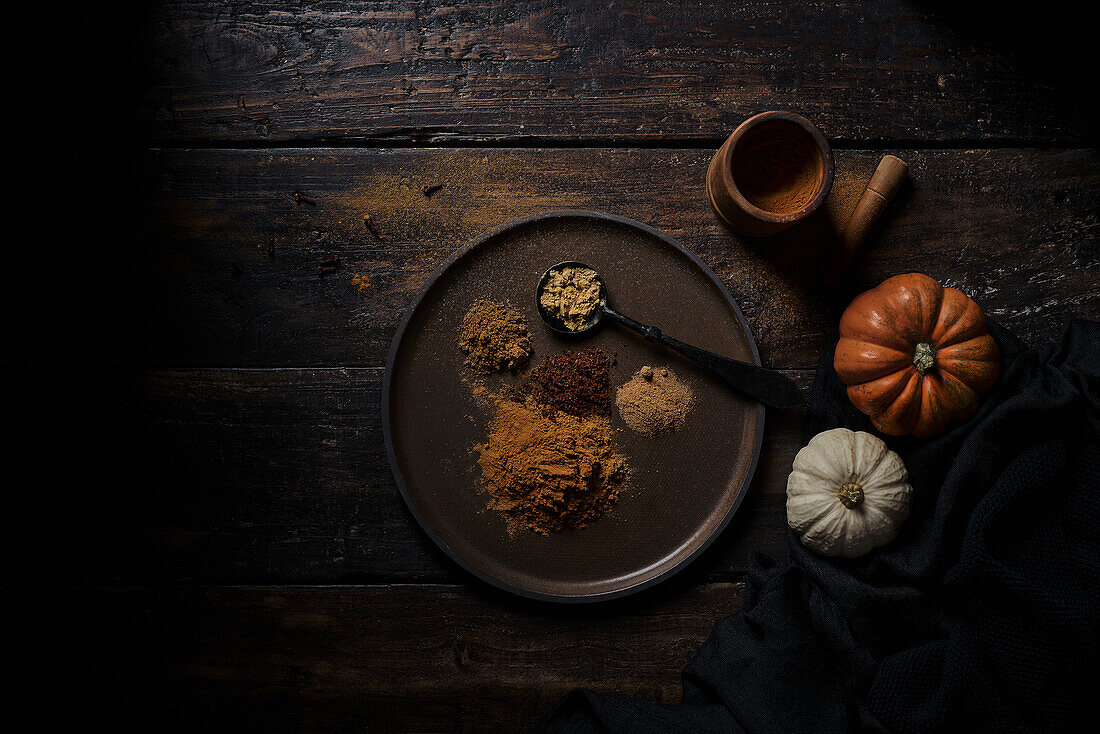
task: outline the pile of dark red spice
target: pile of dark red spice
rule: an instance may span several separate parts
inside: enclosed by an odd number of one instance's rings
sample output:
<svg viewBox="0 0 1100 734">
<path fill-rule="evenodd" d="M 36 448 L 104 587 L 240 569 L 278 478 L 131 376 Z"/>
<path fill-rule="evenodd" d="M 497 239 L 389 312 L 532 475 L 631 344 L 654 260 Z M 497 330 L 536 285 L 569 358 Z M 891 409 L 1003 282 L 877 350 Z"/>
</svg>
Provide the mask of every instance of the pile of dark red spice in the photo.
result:
<svg viewBox="0 0 1100 734">
<path fill-rule="evenodd" d="M 576 416 L 602 414 L 608 410 L 611 402 L 610 369 L 615 360 L 597 347 L 581 351 L 569 351 L 547 356 L 532 373 L 527 390 L 542 404 Z"/>
</svg>

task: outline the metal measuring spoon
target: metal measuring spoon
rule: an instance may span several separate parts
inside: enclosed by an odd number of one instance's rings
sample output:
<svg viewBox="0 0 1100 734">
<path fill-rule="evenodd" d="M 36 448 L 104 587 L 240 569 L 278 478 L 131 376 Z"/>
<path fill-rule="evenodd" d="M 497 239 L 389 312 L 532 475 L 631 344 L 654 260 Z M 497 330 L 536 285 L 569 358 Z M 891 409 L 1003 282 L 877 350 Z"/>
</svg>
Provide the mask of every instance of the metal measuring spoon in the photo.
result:
<svg viewBox="0 0 1100 734">
<path fill-rule="evenodd" d="M 536 290 L 536 305 L 541 318 L 556 333 L 569 338 L 579 339 L 590 335 L 606 319 L 617 323 L 641 335 L 647 340 L 660 344 L 676 351 L 706 368 L 731 386 L 748 396 L 766 405 L 777 408 L 790 408 L 806 405 L 805 400 L 798 386 L 791 380 L 778 372 L 749 363 L 733 360 L 684 343 L 661 332 L 658 328 L 641 323 L 615 311 L 607 305 L 607 291 L 604 281 L 594 269 L 583 263 L 575 261 L 565 261 L 552 266 L 542 275 Z M 567 267 L 587 269 L 594 273 L 600 289 L 599 301 L 587 323 L 581 329 L 571 329 L 559 318 L 543 306 L 541 296 L 553 272 Z"/>
</svg>

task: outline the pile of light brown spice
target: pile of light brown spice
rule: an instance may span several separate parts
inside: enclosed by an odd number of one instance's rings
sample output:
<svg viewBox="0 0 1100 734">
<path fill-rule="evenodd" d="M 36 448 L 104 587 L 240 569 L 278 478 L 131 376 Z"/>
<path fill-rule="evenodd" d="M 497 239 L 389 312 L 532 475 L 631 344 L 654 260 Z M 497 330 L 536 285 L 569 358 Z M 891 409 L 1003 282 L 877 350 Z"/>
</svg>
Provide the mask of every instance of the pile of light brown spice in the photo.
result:
<svg viewBox="0 0 1100 734">
<path fill-rule="evenodd" d="M 655 369 L 645 365 L 632 379 L 617 390 L 616 401 L 621 417 L 630 428 L 644 435 L 653 436 L 679 429 L 683 425 L 693 401 L 692 391 L 669 370 L 664 368 Z"/>
</svg>

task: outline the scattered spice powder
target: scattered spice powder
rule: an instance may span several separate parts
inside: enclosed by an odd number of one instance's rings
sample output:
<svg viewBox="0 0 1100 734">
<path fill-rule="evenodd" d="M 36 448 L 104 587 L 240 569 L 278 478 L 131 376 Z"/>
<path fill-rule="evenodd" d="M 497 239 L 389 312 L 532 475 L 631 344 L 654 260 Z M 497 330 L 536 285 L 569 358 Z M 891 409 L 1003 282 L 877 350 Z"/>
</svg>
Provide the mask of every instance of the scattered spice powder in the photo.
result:
<svg viewBox="0 0 1100 734">
<path fill-rule="evenodd" d="M 479 298 L 464 316 L 460 333 L 459 348 L 467 355 L 465 364 L 477 372 L 486 373 L 505 370 L 514 370 L 528 363 L 532 348 L 526 320 L 514 306 Z"/>
<path fill-rule="evenodd" d="M 385 241 L 378 228 L 373 218 L 370 214 L 365 214 L 363 217 L 364 226 L 374 235 L 374 237 L 380 241 Z"/>
<path fill-rule="evenodd" d="M 365 295 L 367 291 L 371 288 L 371 282 L 368 276 L 357 274 L 352 275 L 352 284 L 356 286 L 360 295 Z"/>
<path fill-rule="evenodd" d="M 690 389 L 684 384 L 668 369 L 654 369 L 645 365 L 630 381 L 618 388 L 616 395 L 616 402 L 621 416 L 630 428 L 644 435 L 652 436 L 678 429 L 682 426 L 693 401 L 693 395 Z"/>
<path fill-rule="evenodd" d="M 562 321 L 567 328 L 576 331 L 587 325 L 600 301 L 600 286 L 597 273 L 589 268 L 565 267 L 552 272 L 540 295 L 540 302 L 543 307 Z"/>
<path fill-rule="evenodd" d="M 568 351 L 548 356 L 532 373 L 533 396 L 541 403 L 576 416 L 581 416 L 608 411 L 611 401 L 610 368 L 615 360 L 597 347 L 581 351 Z"/>
<path fill-rule="evenodd" d="M 597 519 L 615 504 L 627 478 L 628 470 L 625 459 L 611 448 L 611 426 L 604 416 L 579 417 L 560 411 L 547 411 L 530 398 L 524 402 L 498 400 L 486 442 L 475 447 L 478 453 L 483 485 L 491 498 L 489 507 L 503 514 L 512 535 L 525 528 L 547 536 L 554 531 L 583 527 Z"/>
</svg>

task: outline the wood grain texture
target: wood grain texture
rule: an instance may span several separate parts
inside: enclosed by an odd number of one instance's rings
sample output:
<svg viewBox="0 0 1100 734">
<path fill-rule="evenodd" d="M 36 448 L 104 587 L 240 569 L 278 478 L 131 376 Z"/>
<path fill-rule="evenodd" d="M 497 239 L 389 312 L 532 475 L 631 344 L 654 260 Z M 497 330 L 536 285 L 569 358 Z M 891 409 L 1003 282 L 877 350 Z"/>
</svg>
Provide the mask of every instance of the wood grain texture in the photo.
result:
<svg viewBox="0 0 1100 734">
<path fill-rule="evenodd" d="M 398 320 L 416 292 L 451 252 L 483 231 L 519 216 L 554 208 L 591 208 L 628 216 L 663 230 L 697 254 L 718 273 L 746 314 L 766 365 L 788 368 L 810 368 L 835 339 L 835 321 L 853 295 L 899 272 L 922 271 L 971 295 L 994 318 L 1033 344 L 1053 337 L 1069 314 L 1100 317 L 1097 152 L 1090 150 L 896 151 L 911 167 L 911 184 L 900 192 L 841 288 L 827 290 L 816 281 L 881 152 L 837 152 L 834 191 L 819 215 L 772 239 L 751 242 L 731 234 L 714 219 L 705 200 L 704 175 L 711 151 L 693 150 L 401 150 L 158 151 L 139 161 L 142 231 L 131 258 L 142 279 L 120 285 L 141 302 L 147 321 L 129 343 L 141 362 L 172 366 L 382 366 Z M 319 278 L 317 264 L 333 253 L 343 258 L 340 271 Z M 367 276 L 372 286 L 361 294 L 351 282 L 354 273 Z M 293 202 L 295 190 L 316 199 L 316 206 Z M 370 214 L 383 241 L 364 226 L 363 215 Z M 430 198 L 420 192 L 428 184 L 443 184 Z"/>
<path fill-rule="evenodd" d="M 28 452 L 47 430 L 66 459 L 42 467 L 44 486 L 74 488 L 63 513 L 54 513 L 55 493 L 30 491 L 11 499 L 10 512 L 23 517 L 54 516 L 55 539 L 12 570 L 11 580 L 29 583 L 45 577 L 71 583 L 372 583 L 394 581 L 441 581 L 482 585 L 438 550 L 409 513 L 393 479 L 383 445 L 381 422 L 381 369 L 124 370 L 7 370 L 6 376 L 24 386 L 25 394 L 10 399 L 11 412 L 27 426 L 26 444 L 14 443 L 15 456 Z M 683 574 L 683 584 L 743 579 L 750 549 L 785 554 L 785 482 L 795 452 L 801 447 L 803 410 L 770 415 L 760 463 L 748 495 L 733 522 L 715 544 Z M 34 542 L 41 528 L 31 525 L 13 529 L 3 541 L 11 552 Z M 812 372 L 787 373 L 806 387 Z"/>
<path fill-rule="evenodd" d="M 1007 21 L 1000 10 L 973 8 L 973 16 L 947 5 L 889 2 L 670 2 L 564 3 L 549 1 L 451 3 L 440 0 L 389 2 L 160 2 L 144 11 L 137 117 L 145 138 L 158 142 L 351 140 L 358 141 L 615 141 L 720 140 L 750 114 L 767 109 L 797 110 L 816 122 L 831 139 L 908 141 L 1090 141 L 1098 130 L 1082 91 L 1088 60 L 1072 55 L 1074 31 L 1059 25 L 1060 44 L 1043 39 L 1035 14 Z"/>
<path fill-rule="evenodd" d="M 574 685 L 666 702 L 680 700 L 679 670 L 692 658 L 716 621 L 739 609 L 742 584 L 706 584 L 668 598 L 650 597 L 636 603 L 584 609 L 549 607 L 478 589 L 436 585 L 351 587 L 165 587 L 146 589 L 60 588 L 32 596 L 15 609 L 21 624 L 54 617 L 58 605 L 76 605 L 82 612 L 32 649 L 17 639 L 11 660 L 29 673 L 50 672 L 50 678 L 67 687 L 87 718 L 107 717 L 122 731 L 144 729 L 154 721 L 173 731 L 525 731 Z M 59 656 L 67 661 L 62 667 L 49 667 Z"/>
</svg>

